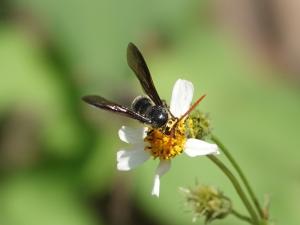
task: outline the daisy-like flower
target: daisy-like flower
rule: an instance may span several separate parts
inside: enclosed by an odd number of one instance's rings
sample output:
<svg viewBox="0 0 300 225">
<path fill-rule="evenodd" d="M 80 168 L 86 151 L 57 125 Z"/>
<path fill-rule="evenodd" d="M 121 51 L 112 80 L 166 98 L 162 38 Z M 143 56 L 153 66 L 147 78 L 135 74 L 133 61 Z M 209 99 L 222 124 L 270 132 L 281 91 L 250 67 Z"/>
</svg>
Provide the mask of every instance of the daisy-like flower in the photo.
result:
<svg viewBox="0 0 300 225">
<path fill-rule="evenodd" d="M 171 163 L 171 159 L 183 152 L 190 157 L 203 156 L 211 154 L 218 154 L 218 149 L 217 145 L 206 142 L 205 141 L 193 138 L 187 138 L 185 122 L 186 117 L 177 123 L 172 129 L 174 134 L 170 135 L 166 135 L 160 128 L 154 128 L 147 126 L 139 128 L 133 128 L 122 126 L 118 133 L 121 140 L 131 145 L 131 147 L 127 149 L 123 149 L 117 152 L 117 166 L 118 170 L 126 171 L 134 169 L 152 157 L 160 160 L 159 164 L 155 172 L 154 178 L 154 182 L 152 190 L 152 195 L 159 196 L 160 188 L 160 178 L 170 169 Z M 170 106 L 170 112 L 177 118 L 181 118 L 189 109 L 192 101 L 194 89 L 192 83 L 188 81 L 179 79 L 176 82 L 173 88 Z"/>
</svg>

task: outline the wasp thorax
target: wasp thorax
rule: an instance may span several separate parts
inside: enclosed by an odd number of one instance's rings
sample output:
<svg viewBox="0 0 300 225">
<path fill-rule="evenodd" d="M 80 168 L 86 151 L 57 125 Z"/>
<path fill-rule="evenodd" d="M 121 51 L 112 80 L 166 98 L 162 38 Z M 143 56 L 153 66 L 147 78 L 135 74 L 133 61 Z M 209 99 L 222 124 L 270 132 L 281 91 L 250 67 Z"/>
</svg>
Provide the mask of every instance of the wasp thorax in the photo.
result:
<svg viewBox="0 0 300 225">
<path fill-rule="evenodd" d="M 167 123 L 168 119 L 168 113 L 166 109 L 164 107 L 155 105 L 154 104 L 149 98 L 140 96 L 133 101 L 132 105 L 132 109 L 136 112 L 142 115 L 143 115 L 151 120 L 151 125 L 156 128 L 161 127 Z"/>
<path fill-rule="evenodd" d="M 146 115 L 150 120 L 151 118 L 151 125 L 156 128 L 161 127 L 166 124 L 166 123 L 168 120 L 168 114 L 165 108 L 164 108 L 160 106 L 151 106 L 148 111 L 147 110 Z"/>
</svg>

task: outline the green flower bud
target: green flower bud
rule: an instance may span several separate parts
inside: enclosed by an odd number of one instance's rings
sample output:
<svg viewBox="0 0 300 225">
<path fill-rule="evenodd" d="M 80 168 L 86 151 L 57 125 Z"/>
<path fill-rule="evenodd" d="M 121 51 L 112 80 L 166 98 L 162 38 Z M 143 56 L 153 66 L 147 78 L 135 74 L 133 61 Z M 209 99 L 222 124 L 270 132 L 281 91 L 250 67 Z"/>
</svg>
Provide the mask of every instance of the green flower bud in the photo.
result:
<svg viewBox="0 0 300 225">
<path fill-rule="evenodd" d="M 189 138 L 194 138 L 203 140 L 210 136 L 211 132 L 211 124 L 209 119 L 208 114 L 201 112 L 197 110 L 194 110 L 188 117 L 186 120 L 187 136 Z"/>
<path fill-rule="evenodd" d="M 193 220 L 194 221 L 199 217 L 205 217 L 205 223 L 209 223 L 216 219 L 220 219 L 224 218 L 231 213 L 232 209 L 232 204 L 230 200 L 221 192 L 217 189 L 215 187 L 203 185 L 199 185 L 194 188 L 181 188 L 181 190 L 185 196 L 186 204 L 190 206 L 194 215 Z"/>
</svg>

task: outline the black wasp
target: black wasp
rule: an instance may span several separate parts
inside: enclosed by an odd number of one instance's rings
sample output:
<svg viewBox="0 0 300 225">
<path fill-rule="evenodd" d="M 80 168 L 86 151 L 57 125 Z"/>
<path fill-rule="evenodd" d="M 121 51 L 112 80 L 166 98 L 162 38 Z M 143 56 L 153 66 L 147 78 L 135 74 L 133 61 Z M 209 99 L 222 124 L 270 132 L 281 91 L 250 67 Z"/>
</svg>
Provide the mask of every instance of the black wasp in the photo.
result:
<svg viewBox="0 0 300 225">
<path fill-rule="evenodd" d="M 150 72 L 144 59 L 141 53 L 138 49 L 133 43 L 129 43 L 127 49 L 127 62 L 129 66 L 133 71 L 137 77 L 144 91 L 148 97 L 143 96 L 139 96 L 135 98 L 130 108 L 123 106 L 108 100 L 100 96 L 92 95 L 84 96 L 82 99 L 89 104 L 105 110 L 114 112 L 137 120 L 141 122 L 149 125 L 155 128 L 164 128 L 165 131 L 170 129 L 169 125 L 173 124 L 177 120 L 171 114 L 166 104 L 162 101 L 157 92 L 152 79 Z"/>
</svg>

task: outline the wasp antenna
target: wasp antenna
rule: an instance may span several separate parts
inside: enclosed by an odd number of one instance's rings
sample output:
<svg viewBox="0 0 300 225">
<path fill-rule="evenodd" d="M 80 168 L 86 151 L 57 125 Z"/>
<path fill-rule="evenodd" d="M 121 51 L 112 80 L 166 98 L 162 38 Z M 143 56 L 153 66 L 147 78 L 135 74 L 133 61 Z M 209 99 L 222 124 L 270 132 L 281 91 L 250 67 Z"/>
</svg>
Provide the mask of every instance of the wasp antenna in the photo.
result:
<svg viewBox="0 0 300 225">
<path fill-rule="evenodd" d="M 198 99 L 197 100 L 187 111 L 187 112 L 182 115 L 179 120 L 180 121 L 193 111 L 196 107 L 206 96 L 206 94 L 203 95 Z"/>
</svg>

